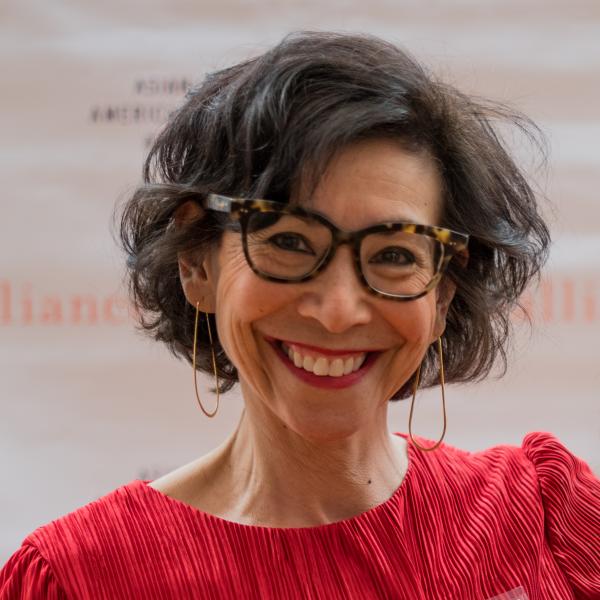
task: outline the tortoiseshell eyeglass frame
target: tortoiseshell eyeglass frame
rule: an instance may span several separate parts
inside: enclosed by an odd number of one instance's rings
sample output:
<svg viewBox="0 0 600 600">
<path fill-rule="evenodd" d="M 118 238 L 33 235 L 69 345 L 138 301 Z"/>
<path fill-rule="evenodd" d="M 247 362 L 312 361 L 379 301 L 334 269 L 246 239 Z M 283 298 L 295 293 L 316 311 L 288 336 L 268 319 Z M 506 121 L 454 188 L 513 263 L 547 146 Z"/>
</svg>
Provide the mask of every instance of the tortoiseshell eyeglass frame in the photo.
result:
<svg viewBox="0 0 600 600">
<path fill-rule="evenodd" d="M 234 221 L 238 222 L 241 228 L 243 247 L 246 260 L 251 269 L 261 278 L 282 283 L 296 283 L 310 280 L 326 269 L 341 244 L 348 243 L 352 246 L 356 272 L 363 286 L 374 295 L 391 300 L 406 301 L 417 299 L 425 295 L 439 283 L 445 270 L 454 256 L 461 255 L 466 258 L 469 235 L 436 226 L 402 222 L 385 222 L 356 231 L 347 231 L 339 229 L 322 215 L 299 207 L 261 199 L 250 199 L 239 197 L 230 197 L 217 194 L 208 194 L 201 203 L 204 208 L 229 214 Z M 280 278 L 264 273 L 256 268 L 249 255 L 247 244 L 247 225 L 252 214 L 272 212 L 313 218 L 331 231 L 332 239 L 330 247 L 312 271 L 300 277 L 294 278 Z M 437 271 L 423 291 L 413 295 L 397 295 L 385 293 L 370 286 L 362 271 L 360 256 L 360 248 L 362 239 L 369 234 L 387 231 L 401 231 L 406 233 L 423 235 L 440 242 L 443 250 L 437 266 Z"/>
</svg>

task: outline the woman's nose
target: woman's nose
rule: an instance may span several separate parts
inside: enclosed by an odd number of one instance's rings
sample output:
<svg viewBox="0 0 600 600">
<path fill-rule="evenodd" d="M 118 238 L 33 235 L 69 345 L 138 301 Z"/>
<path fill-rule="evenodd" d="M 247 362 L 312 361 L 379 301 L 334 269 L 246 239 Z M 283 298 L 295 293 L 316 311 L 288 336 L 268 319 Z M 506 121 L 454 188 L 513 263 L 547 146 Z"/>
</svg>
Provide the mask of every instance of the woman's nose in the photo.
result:
<svg viewBox="0 0 600 600">
<path fill-rule="evenodd" d="M 325 270 L 321 272 L 313 279 L 301 284 L 302 293 L 297 306 L 299 314 L 304 317 L 311 317 L 317 320 L 329 331 L 335 333 L 340 333 L 354 326 L 367 324 L 372 318 L 371 300 L 373 296 L 365 289 L 357 274 L 351 249 L 347 244 L 339 247 L 335 255 Z"/>
</svg>

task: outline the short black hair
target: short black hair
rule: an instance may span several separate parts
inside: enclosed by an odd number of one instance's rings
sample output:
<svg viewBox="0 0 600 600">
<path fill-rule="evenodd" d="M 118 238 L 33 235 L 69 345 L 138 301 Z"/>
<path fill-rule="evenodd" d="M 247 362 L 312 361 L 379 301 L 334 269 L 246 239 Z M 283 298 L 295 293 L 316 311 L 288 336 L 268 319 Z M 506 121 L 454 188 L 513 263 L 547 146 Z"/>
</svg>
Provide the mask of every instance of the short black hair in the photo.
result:
<svg viewBox="0 0 600 600">
<path fill-rule="evenodd" d="M 449 308 L 443 342 L 446 382 L 482 380 L 498 360 L 505 372 L 511 313 L 524 289 L 539 272 L 547 256 L 550 239 L 534 190 L 507 150 L 497 129 L 498 123 L 516 126 L 543 152 L 543 137 L 532 121 L 505 106 L 469 96 L 438 80 L 405 50 L 371 35 L 322 32 L 300 32 L 291 34 L 262 55 L 207 75 L 200 85 L 190 91 L 183 105 L 175 112 L 152 146 L 144 166 L 144 182 L 128 201 L 121 215 L 121 240 L 127 253 L 131 297 L 140 315 L 140 326 L 156 339 L 165 342 L 175 355 L 191 360 L 195 311 L 185 299 L 178 273 L 178 253 L 193 251 L 199 256 L 220 241 L 225 225 L 223 217 L 211 211 L 186 227 L 173 227 L 175 210 L 191 197 L 213 192 L 288 202 L 299 179 L 308 173 L 316 183 L 336 151 L 357 140 L 382 136 L 394 138 L 414 152 L 425 151 L 438 163 L 443 184 L 443 226 L 471 235 L 468 265 L 451 264 L 446 276 L 456 284 L 456 293 Z M 217 339 L 214 315 L 210 315 L 222 393 L 238 381 L 237 371 Z M 198 369 L 212 374 L 212 361 L 205 322 L 199 330 Z M 421 385 L 435 385 L 438 371 L 436 351 L 430 347 L 422 364 Z M 412 385 L 410 380 L 391 399 L 406 398 Z"/>
</svg>

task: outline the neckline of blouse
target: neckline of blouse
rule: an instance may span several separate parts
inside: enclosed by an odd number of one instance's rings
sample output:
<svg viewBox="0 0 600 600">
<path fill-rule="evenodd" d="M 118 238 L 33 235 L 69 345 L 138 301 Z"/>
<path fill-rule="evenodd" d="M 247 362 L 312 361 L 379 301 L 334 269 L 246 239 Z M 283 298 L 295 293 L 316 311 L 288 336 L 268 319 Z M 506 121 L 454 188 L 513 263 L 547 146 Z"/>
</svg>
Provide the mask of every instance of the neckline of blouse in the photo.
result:
<svg viewBox="0 0 600 600">
<path fill-rule="evenodd" d="M 400 433 L 393 433 L 406 439 L 408 465 L 402 481 L 387 500 L 355 516 L 329 523 L 311 526 L 289 527 L 273 527 L 262 525 L 247 524 L 229 520 L 204 511 L 187 503 L 174 498 L 148 485 L 153 480 L 137 480 L 132 483 L 138 485 L 150 495 L 161 499 L 186 510 L 209 522 L 219 525 L 223 528 L 232 528 L 238 530 L 270 532 L 312 532 L 326 530 L 333 530 L 359 524 L 363 521 L 372 519 L 393 504 L 406 488 L 415 468 L 415 458 L 418 451 L 413 445 L 406 434 Z"/>
</svg>

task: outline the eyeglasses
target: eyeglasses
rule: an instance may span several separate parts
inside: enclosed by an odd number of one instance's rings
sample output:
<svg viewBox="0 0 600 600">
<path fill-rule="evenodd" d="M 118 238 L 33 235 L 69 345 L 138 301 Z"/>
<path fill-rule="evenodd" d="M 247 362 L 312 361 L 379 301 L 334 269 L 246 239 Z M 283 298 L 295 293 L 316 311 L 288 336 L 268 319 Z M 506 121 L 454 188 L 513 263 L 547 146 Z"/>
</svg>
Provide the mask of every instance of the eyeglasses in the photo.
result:
<svg viewBox="0 0 600 600">
<path fill-rule="evenodd" d="M 236 231 L 241 230 L 244 253 L 249 267 L 263 279 L 284 283 L 298 283 L 314 278 L 328 266 L 340 244 L 351 243 L 357 275 L 360 281 L 372 294 L 392 300 L 405 301 L 421 298 L 438 284 L 446 268 L 454 256 L 466 253 L 469 235 L 439 227 L 401 222 L 386 222 L 353 232 L 339 229 L 321 214 L 278 202 L 256 199 L 234 198 L 210 193 L 203 201 L 204 208 L 229 214 Z"/>
</svg>

